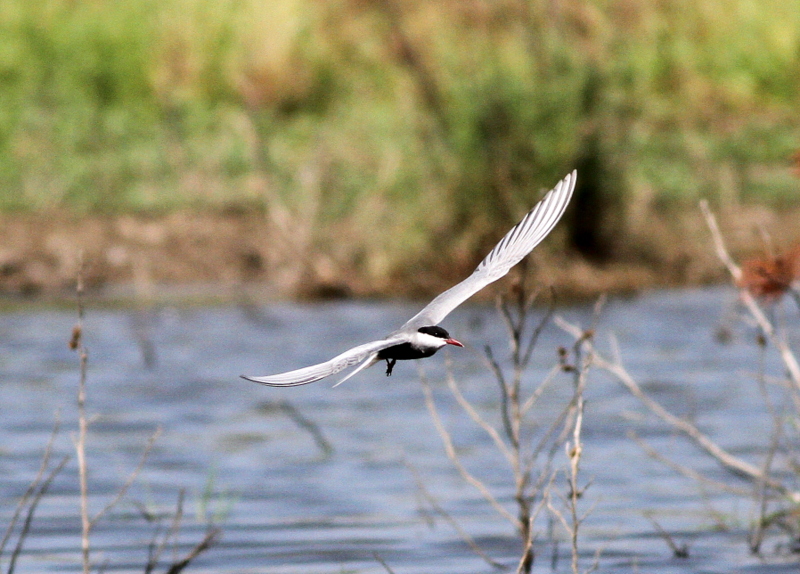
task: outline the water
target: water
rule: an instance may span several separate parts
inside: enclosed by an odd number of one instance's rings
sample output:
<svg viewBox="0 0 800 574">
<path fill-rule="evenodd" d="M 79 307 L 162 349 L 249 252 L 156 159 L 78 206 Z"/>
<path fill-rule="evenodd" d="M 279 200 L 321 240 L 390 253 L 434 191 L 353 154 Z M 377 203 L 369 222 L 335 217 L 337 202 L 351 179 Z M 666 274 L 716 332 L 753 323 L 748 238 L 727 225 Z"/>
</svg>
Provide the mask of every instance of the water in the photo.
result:
<svg viewBox="0 0 800 574">
<path fill-rule="evenodd" d="M 125 498 L 92 532 L 94 562 L 109 572 L 142 572 L 150 542 L 168 532 L 181 488 L 186 494 L 178 546 L 164 551 L 166 561 L 184 556 L 203 536 L 211 519 L 222 529 L 221 541 L 194 561 L 189 572 L 387 573 L 381 559 L 396 573 L 473 573 L 493 571 L 419 493 L 414 471 L 437 502 L 491 556 L 513 572 L 521 550 L 513 530 L 455 470 L 447 457 L 425 406 L 415 362 L 400 362 L 389 379 L 378 365 L 332 390 L 329 381 L 292 389 L 271 389 L 240 380 L 238 374 L 268 374 L 325 360 L 351 346 L 383 335 L 416 311 L 416 305 L 349 303 L 306 305 L 279 304 L 257 308 L 164 306 L 149 310 L 88 308 L 84 341 L 89 350 L 88 407 L 92 420 L 88 446 L 92 511 L 100 511 L 138 462 L 149 436 L 157 427 L 163 429 L 140 475 Z M 581 530 L 582 567 L 589 568 L 597 551 L 601 572 L 796 572 L 796 558 L 779 548 L 785 537 L 768 536 L 762 558 L 749 555 L 745 540 L 754 508 L 753 500 L 696 483 L 647 456 L 626 433 L 633 430 L 671 459 L 714 478 L 748 489 L 666 426 L 656 420 L 618 383 L 598 372 L 590 376 L 583 434 L 582 484 L 591 483 L 580 503 L 587 516 Z M 739 324 L 729 345 L 718 344 L 713 335 L 733 296 L 724 288 L 660 293 L 608 303 L 600 321 L 598 343 L 605 350 L 610 331 L 617 336 L 625 364 L 648 392 L 678 416 L 689 417 L 724 447 L 754 464 L 762 464 L 772 427 L 753 375 L 760 361 L 751 329 Z M 75 452 L 77 356 L 66 347 L 76 314 L 70 310 L 34 309 L 0 316 L 0 516 L 6 525 L 18 498 L 34 478 L 58 410 L 61 422 L 53 459 Z M 78 476 L 74 455 L 40 504 L 16 568 L 18 572 L 80 572 Z M 508 348 L 502 324 L 493 308 L 463 307 L 444 322 L 449 331 L 469 346 L 449 352 L 464 392 L 498 428 L 496 383 L 483 366 L 479 350 L 488 342 L 502 361 Z M 422 362 L 444 419 L 469 470 L 486 483 L 513 513 L 511 474 L 489 439 L 455 404 L 444 382 L 444 352 Z M 535 572 L 549 572 L 558 538 L 556 571 L 569 572 L 569 545 L 564 531 L 538 522 Z M 550 326 L 543 334 L 528 373 L 531 381 L 541 380 L 556 360 L 556 349 L 572 342 L 561 330 Z M 535 420 L 545 425 L 567 403 L 572 379 L 562 373 L 544 398 Z M 679 544 L 689 546 L 689 559 L 675 558 L 648 514 Z M 589 325 L 590 307 L 559 310 L 566 319 Z M 154 350 L 154 365 L 146 369 L 140 342 L 144 337 Z M 562 474 L 553 483 L 554 504 L 567 489 Z M 781 374 L 776 357 L 767 355 L 768 372 Z M 567 464 L 560 449 L 555 466 Z"/>
</svg>

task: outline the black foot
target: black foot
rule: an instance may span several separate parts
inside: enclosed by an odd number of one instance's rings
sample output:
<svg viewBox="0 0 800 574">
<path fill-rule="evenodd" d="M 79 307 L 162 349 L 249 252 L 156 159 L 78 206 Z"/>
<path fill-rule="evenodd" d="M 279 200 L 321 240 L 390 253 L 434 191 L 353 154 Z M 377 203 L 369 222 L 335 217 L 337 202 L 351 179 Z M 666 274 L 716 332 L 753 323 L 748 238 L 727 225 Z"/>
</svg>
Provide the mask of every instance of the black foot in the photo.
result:
<svg viewBox="0 0 800 574">
<path fill-rule="evenodd" d="M 386 359 L 387 365 L 386 376 L 391 376 L 393 368 L 396 362 L 396 359 Z"/>
</svg>

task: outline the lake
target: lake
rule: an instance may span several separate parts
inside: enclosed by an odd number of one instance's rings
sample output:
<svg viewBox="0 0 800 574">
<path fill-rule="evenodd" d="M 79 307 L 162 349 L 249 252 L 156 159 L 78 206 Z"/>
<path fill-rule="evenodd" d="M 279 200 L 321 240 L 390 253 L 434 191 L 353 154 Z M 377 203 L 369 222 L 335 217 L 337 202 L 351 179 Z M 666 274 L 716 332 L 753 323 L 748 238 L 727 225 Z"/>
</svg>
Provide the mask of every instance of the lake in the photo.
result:
<svg viewBox="0 0 800 574">
<path fill-rule="evenodd" d="M 150 542 L 168 533 L 181 489 L 186 491 L 178 544 L 164 549 L 164 561 L 182 557 L 204 536 L 209 520 L 221 527 L 221 540 L 191 564 L 186 572 L 355 573 L 460 574 L 516 570 L 521 545 L 514 530 L 452 466 L 426 407 L 416 362 L 399 362 L 389 378 L 380 364 L 331 389 L 336 378 L 297 388 L 273 389 L 241 380 L 239 374 L 266 375 L 326 360 L 352 346 L 386 335 L 419 309 L 417 304 L 379 302 L 201 306 L 170 304 L 124 307 L 95 306 L 89 299 L 84 327 L 88 359 L 87 407 L 92 420 L 87 444 L 91 508 L 98 512 L 137 465 L 149 436 L 159 427 L 163 429 L 131 490 L 92 533 L 93 562 L 108 572 L 143 572 Z M 759 557 L 748 552 L 747 535 L 758 507 L 751 496 L 740 496 L 685 477 L 648 455 L 629 435 L 632 430 L 669 459 L 714 479 L 752 491 L 753 485 L 737 480 L 665 424 L 655 419 L 618 381 L 599 371 L 590 371 L 586 393 L 580 483 L 589 485 L 579 503 L 586 516 L 580 530 L 581 568 L 588 569 L 599 551 L 599 571 L 666 574 L 705 572 L 797 572 L 798 562 L 780 531 L 769 531 Z M 608 302 L 597 325 L 597 346 L 606 351 L 610 332 L 616 336 L 625 366 L 652 397 L 678 416 L 688 418 L 723 447 L 759 467 L 767 454 L 772 426 L 757 379 L 761 356 L 753 328 L 738 320 L 731 323 L 731 339 L 723 345 L 716 336 L 736 297 L 728 288 L 657 292 Z M 16 567 L 17 572 L 81 572 L 78 479 L 73 442 L 77 432 L 78 357 L 67 345 L 77 312 L 69 309 L 34 306 L 0 314 L 0 514 L 7 525 L 17 500 L 35 476 L 58 411 L 61 423 L 53 458 L 74 454 L 40 502 Z M 465 466 L 514 514 L 512 474 L 490 439 L 456 403 L 444 380 L 447 357 L 466 397 L 500 430 L 498 385 L 481 360 L 483 345 L 490 344 L 500 364 L 507 367 L 508 342 L 502 321 L 493 306 L 463 306 L 442 323 L 467 348 L 450 348 L 420 363 Z M 536 524 L 534 572 L 570 572 L 570 545 L 565 530 L 544 510 Z M 571 347 L 572 339 L 553 324 L 542 333 L 523 383 L 526 389 L 542 380 L 556 363 L 558 346 Z M 568 373 L 558 374 L 534 410 L 533 425 L 545 426 L 570 400 L 572 380 Z M 473 552 L 439 507 L 493 559 L 508 567 L 496 570 Z M 564 319 L 589 326 L 592 314 L 591 304 L 557 309 Z M 560 508 L 568 488 L 562 472 L 551 483 L 553 504 Z M 798 340 L 798 311 L 787 304 L 784 319 L 793 342 Z M 764 355 L 764 370 L 775 378 L 783 373 L 773 350 Z M 688 549 L 688 558 L 675 558 L 665 538 Z M 556 469 L 567 465 L 563 448 L 552 459 Z M 783 392 L 774 385 L 767 390 L 780 408 Z M 14 540 L 2 556 L 5 569 Z"/>
</svg>

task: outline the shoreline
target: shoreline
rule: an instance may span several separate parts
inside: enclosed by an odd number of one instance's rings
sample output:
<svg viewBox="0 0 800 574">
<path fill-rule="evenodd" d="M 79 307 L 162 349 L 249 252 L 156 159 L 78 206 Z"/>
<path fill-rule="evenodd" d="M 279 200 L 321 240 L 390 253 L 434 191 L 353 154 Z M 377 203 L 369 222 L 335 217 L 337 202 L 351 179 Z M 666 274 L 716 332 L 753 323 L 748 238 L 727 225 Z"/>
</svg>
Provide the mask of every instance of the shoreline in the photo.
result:
<svg viewBox="0 0 800 574">
<path fill-rule="evenodd" d="M 380 273 L 352 259 L 340 258 L 329 248 L 336 234 L 331 230 L 304 253 L 292 253 L 292 246 L 271 227 L 263 213 L 240 211 L 180 212 L 153 215 L 78 215 L 58 213 L 0 213 L 0 296 L 7 302 L 54 301 L 70 299 L 74 293 L 80 252 L 84 254 L 84 277 L 88 292 L 103 299 L 155 300 L 182 292 L 188 299 L 315 300 L 355 298 L 425 300 L 467 277 L 481 257 L 480 253 L 434 252 L 403 262 L 384 264 Z M 489 301 L 526 273 L 527 284 L 555 290 L 560 301 L 585 300 L 604 293 L 621 296 L 655 288 L 690 287 L 729 281 L 711 246 L 709 235 L 697 212 L 686 210 L 649 216 L 626 230 L 624 245 L 610 261 L 596 264 L 565 248 L 565 231 L 559 229 L 506 279 L 474 296 L 476 301 Z M 800 209 L 781 211 L 754 206 L 721 213 L 719 218 L 730 249 L 738 259 L 764 252 L 764 237 L 772 237 L 776 252 L 786 250 L 800 238 Z"/>
</svg>

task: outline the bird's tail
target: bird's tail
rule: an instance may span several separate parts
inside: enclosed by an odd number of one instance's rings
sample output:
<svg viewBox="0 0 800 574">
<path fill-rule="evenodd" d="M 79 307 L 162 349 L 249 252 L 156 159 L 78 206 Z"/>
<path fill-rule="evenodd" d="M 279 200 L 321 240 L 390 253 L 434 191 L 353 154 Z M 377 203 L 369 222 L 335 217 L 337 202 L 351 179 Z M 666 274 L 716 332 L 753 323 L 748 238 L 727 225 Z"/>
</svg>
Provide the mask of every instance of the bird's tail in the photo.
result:
<svg viewBox="0 0 800 574">
<path fill-rule="evenodd" d="M 346 376 L 336 383 L 333 387 L 334 388 L 338 386 L 359 372 L 371 366 L 379 361 L 378 353 L 374 353 L 366 358 L 361 364 L 354 369 Z"/>
</svg>

